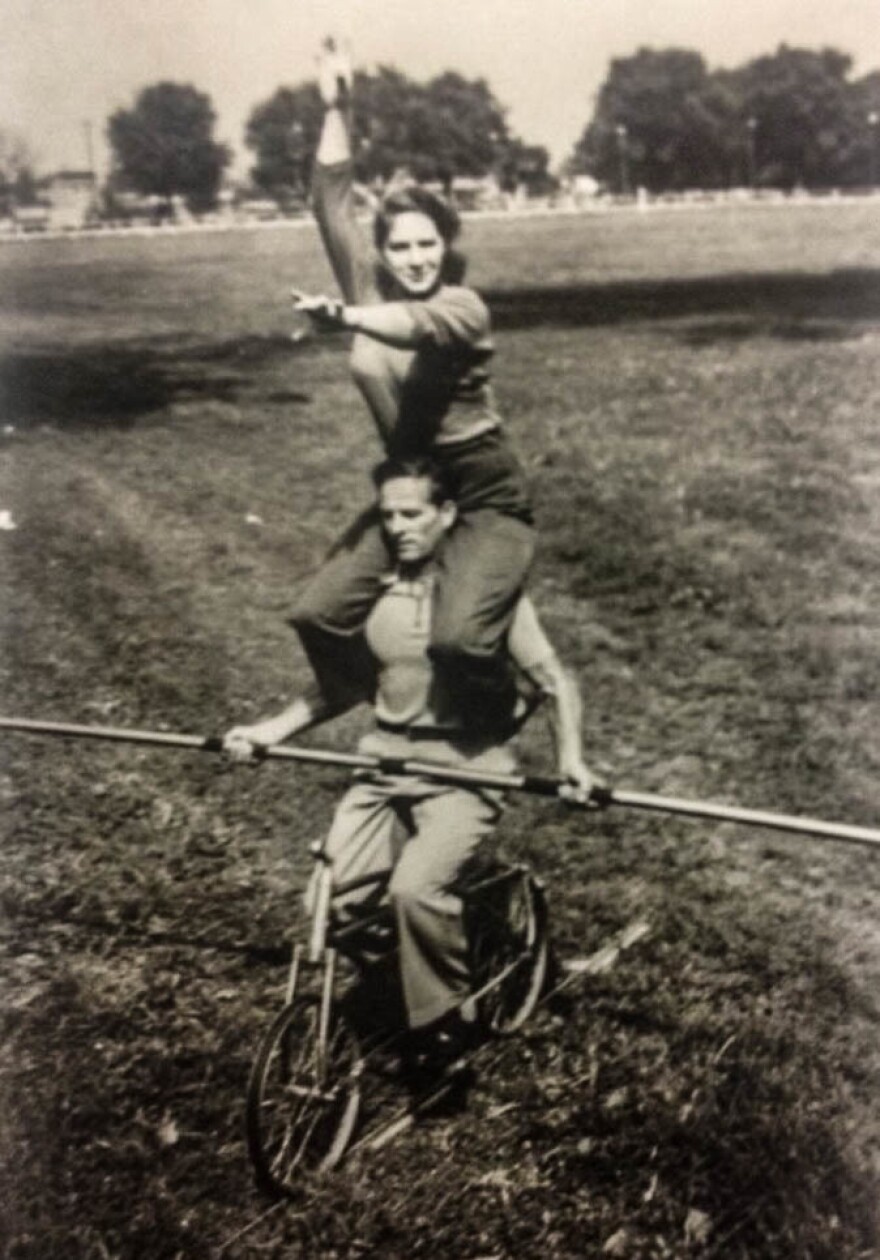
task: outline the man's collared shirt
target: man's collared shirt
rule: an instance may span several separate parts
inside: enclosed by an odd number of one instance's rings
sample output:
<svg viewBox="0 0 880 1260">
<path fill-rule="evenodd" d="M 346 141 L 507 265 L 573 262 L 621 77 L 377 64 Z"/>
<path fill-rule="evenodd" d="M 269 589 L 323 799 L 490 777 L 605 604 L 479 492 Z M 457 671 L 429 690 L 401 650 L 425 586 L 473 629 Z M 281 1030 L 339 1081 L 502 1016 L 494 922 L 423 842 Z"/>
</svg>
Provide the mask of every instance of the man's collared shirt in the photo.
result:
<svg viewBox="0 0 880 1260">
<path fill-rule="evenodd" d="M 411 579 L 394 572 L 386 577 L 384 591 L 376 603 L 366 623 L 366 639 L 376 662 L 377 674 L 375 713 L 380 723 L 403 727 L 432 727 L 461 732 L 463 724 L 428 655 L 435 577 L 430 567 Z M 542 629 L 530 600 L 522 595 L 515 611 L 508 639 L 508 651 L 514 665 L 523 670 L 530 669 L 551 657 L 553 650 Z"/>
</svg>

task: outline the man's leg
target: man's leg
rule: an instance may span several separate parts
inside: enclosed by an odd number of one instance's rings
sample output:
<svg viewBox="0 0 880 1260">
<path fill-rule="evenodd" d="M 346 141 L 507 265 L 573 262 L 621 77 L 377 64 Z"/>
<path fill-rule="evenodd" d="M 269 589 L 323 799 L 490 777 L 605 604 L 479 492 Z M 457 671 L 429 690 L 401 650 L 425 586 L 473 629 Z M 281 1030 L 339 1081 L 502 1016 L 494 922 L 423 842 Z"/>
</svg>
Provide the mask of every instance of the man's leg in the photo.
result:
<svg viewBox="0 0 880 1260">
<path fill-rule="evenodd" d="M 396 851 L 396 835 L 399 819 L 387 789 L 368 780 L 352 786 L 338 805 L 324 848 L 325 856 L 331 860 L 335 884 L 392 869 Z M 385 889 L 369 885 L 334 898 L 333 908 L 346 921 L 359 907 L 380 901 Z"/>
<path fill-rule="evenodd" d="M 397 921 L 402 983 L 410 1027 L 417 1029 L 433 1023 L 464 1002 L 470 991 L 467 952 L 461 898 L 450 890 L 468 860 L 493 831 L 501 811 L 501 794 L 438 787 L 430 789 L 412 807 L 415 834 L 405 842 L 389 890 Z"/>
</svg>

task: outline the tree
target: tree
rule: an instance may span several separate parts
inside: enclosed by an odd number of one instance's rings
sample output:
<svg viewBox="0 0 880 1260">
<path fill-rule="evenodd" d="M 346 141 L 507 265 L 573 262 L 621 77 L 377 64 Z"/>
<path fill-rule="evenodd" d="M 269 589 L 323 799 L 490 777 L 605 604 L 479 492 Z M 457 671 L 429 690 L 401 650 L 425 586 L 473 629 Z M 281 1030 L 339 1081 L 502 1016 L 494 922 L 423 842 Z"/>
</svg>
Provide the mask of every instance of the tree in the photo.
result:
<svg viewBox="0 0 880 1260">
<path fill-rule="evenodd" d="M 847 181 L 847 168 L 852 169 L 859 128 L 856 118 L 856 94 L 847 77 L 851 67 L 851 57 L 829 47 L 818 51 L 789 47 L 783 43 L 774 54 L 757 58 L 726 77 L 738 99 L 740 119 L 754 119 L 755 172 L 757 183 L 780 187 L 828 187 Z"/>
<path fill-rule="evenodd" d="M 429 147 L 420 145 L 417 138 L 420 131 L 424 132 L 427 112 L 424 88 L 391 66 L 379 66 L 374 75 L 356 74 L 354 84 L 354 108 L 353 119 L 357 174 L 364 181 L 385 181 L 400 169 L 410 170 L 416 178 L 432 178 L 437 172 Z"/>
<path fill-rule="evenodd" d="M 33 203 L 36 199 L 36 183 L 32 156 L 28 145 L 21 135 L 12 130 L 0 128 L 0 214 L 9 214 L 15 205 L 24 205 Z"/>
<path fill-rule="evenodd" d="M 321 129 L 323 113 L 317 86 L 310 82 L 291 87 L 280 87 L 268 100 L 254 107 L 246 125 L 245 144 L 256 153 L 256 163 L 250 172 L 255 184 L 282 203 L 292 196 L 303 197 L 307 191 L 311 169 Z M 415 156 L 408 142 L 407 122 L 418 87 L 398 72 L 388 67 L 379 67 L 375 75 L 369 76 L 359 72 L 355 76 L 354 91 L 357 107 L 353 118 L 355 159 L 358 177 L 369 179 L 409 164 Z"/>
<path fill-rule="evenodd" d="M 426 94 L 427 117 L 419 120 L 421 125 L 413 130 L 413 139 L 418 145 L 425 143 L 436 164 L 438 177 L 450 181 L 454 175 L 482 176 L 492 169 L 503 153 L 510 140 L 504 109 L 496 100 L 484 79 L 468 80 L 453 72 L 447 72 L 427 83 Z"/>
<path fill-rule="evenodd" d="M 508 131 L 505 112 L 483 79 L 469 80 L 451 70 L 421 85 L 392 67 L 380 66 L 373 74 L 355 73 L 353 131 L 356 174 L 364 181 L 387 180 L 402 167 L 419 179 L 450 182 L 455 175 L 481 176 L 505 164 L 522 159 L 530 169 L 541 166 L 543 150 L 529 150 Z M 310 83 L 283 88 L 253 110 L 246 127 L 246 143 L 258 156 L 251 175 L 260 187 L 282 200 L 286 189 L 303 193 L 320 131 L 321 110 L 316 88 Z"/>
<path fill-rule="evenodd" d="M 588 172 L 617 191 L 627 192 L 633 186 L 643 186 L 654 192 L 692 187 L 714 187 L 728 184 L 735 159 L 729 125 L 735 106 L 724 84 L 711 77 L 700 54 L 681 48 L 657 50 L 642 48 L 633 56 L 613 60 L 607 78 L 600 91 L 595 114 L 576 147 L 571 169 Z"/>
<path fill-rule="evenodd" d="M 508 137 L 504 112 L 483 79 L 469 80 L 454 72 L 446 72 L 421 86 L 390 67 L 380 67 L 376 75 L 356 79 L 356 135 L 359 141 L 359 172 L 364 179 L 387 179 L 399 168 L 407 168 L 417 179 L 439 180 L 448 185 L 456 175 L 482 176 L 492 169 Z"/>
<path fill-rule="evenodd" d="M 640 50 L 634 56 L 613 61 L 599 95 L 596 112 L 578 143 L 571 164 L 573 171 L 587 171 L 618 191 L 640 184 L 652 191 L 751 183 L 787 188 L 799 185 L 821 187 L 868 182 L 877 169 L 877 130 L 880 112 L 880 75 L 868 76 L 857 84 L 847 81 L 852 59 L 835 49 L 809 50 L 781 45 L 774 54 L 760 57 L 735 70 L 709 72 L 698 53 L 684 49 Z"/>
<path fill-rule="evenodd" d="M 311 163 L 321 129 L 322 107 L 317 87 L 311 83 L 294 88 L 280 87 L 273 96 L 253 110 L 246 125 L 245 144 L 256 152 L 257 160 L 250 175 L 257 187 L 283 204 L 305 196 L 308 185 Z"/>
<path fill-rule="evenodd" d="M 108 132 L 116 164 L 116 175 L 132 190 L 145 194 L 156 194 L 169 201 L 175 195 L 183 196 L 194 210 L 206 209 L 214 205 L 223 172 L 231 158 L 229 149 L 212 138 L 216 117 L 209 97 L 190 85 L 161 82 L 141 90 L 132 109 L 118 110 L 109 120 Z"/>
<path fill-rule="evenodd" d="M 527 144 L 515 137 L 511 137 L 504 143 L 497 165 L 500 184 L 508 192 L 524 187 L 529 195 L 534 196 L 546 195 L 559 185 L 549 172 L 550 155 L 544 146 Z"/>
<path fill-rule="evenodd" d="M 847 181 L 857 185 L 877 186 L 880 181 L 880 71 L 874 71 L 852 85 L 850 104 L 854 139 L 848 154 L 847 171 Z"/>
</svg>

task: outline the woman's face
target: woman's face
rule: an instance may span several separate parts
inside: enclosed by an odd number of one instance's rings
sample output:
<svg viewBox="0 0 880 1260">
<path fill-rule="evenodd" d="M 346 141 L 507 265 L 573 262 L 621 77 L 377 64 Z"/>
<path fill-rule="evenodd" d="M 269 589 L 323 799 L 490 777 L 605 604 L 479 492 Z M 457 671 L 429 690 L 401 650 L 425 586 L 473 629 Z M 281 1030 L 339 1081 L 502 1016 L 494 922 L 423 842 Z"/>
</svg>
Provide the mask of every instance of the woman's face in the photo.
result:
<svg viewBox="0 0 880 1260">
<path fill-rule="evenodd" d="M 394 276 L 407 293 L 417 296 L 425 296 L 437 286 L 446 249 L 445 243 L 432 219 L 423 213 L 415 211 L 406 211 L 395 216 L 391 223 L 388 237 L 382 250 L 383 259 Z"/>
</svg>

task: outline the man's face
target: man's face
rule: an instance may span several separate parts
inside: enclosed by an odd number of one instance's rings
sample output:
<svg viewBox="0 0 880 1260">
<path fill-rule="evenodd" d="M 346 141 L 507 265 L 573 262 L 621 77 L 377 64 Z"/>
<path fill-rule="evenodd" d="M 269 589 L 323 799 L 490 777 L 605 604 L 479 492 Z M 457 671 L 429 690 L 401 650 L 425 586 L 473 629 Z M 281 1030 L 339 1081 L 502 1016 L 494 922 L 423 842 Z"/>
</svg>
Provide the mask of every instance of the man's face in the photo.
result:
<svg viewBox="0 0 880 1260">
<path fill-rule="evenodd" d="M 433 220 L 423 213 L 413 211 L 396 214 L 391 224 L 388 237 L 382 252 L 385 262 L 403 288 L 415 297 L 423 297 L 430 293 L 438 283 L 446 246 Z"/>
<path fill-rule="evenodd" d="M 424 477 L 399 477 L 386 481 L 379 490 L 379 508 L 383 528 L 391 550 L 397 561 L 405 565 L 416 565 L 425 561 L 433 554 L 441 538 L 451 527 L 455 518 L 455 505 L 449 501 L 438 506 L 431 501 L 431 483 Z"/>
</svg>

